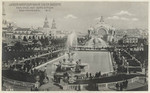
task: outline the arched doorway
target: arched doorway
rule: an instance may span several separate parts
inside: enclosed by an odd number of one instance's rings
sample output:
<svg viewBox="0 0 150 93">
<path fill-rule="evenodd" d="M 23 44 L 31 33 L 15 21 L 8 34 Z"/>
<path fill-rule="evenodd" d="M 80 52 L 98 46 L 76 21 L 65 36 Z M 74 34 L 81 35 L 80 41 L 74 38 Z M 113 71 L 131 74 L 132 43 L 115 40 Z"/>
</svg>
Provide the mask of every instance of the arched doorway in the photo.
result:
<svg viewBox="0 0 150 93">
<path fill-rule="evenodd" d="M 99 36 L 103 36 L 107 34 L 107 33 L 106 29 L 102 28 L 101 28 L 99 29 L 98 29 L 97 33 Z"/>
<path fill-rule="evenodd" d="M 97 29 L 97 33 L 98 37 L 104 40 L 105 41 L 107 41 L 108 30 L 104 27 L 101 27 Z"/>
</svg>

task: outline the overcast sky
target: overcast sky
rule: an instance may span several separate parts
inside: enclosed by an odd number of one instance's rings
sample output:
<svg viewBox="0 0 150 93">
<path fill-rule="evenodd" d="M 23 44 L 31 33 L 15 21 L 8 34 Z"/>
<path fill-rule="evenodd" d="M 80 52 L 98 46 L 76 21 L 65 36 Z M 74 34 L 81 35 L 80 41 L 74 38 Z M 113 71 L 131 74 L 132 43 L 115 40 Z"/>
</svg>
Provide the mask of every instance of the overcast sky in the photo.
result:
<svg viewBox="0 0 150 93">
<path fill-rule="evenodd" d="M 99 17 L 102 16 L 104 17 L 104 21 L 108 24 L 118 29 L 139 28 L 148 28 L 148 3 L 144 2 L 143 3 L 141 2 L 60 2 L 61 4 L 60 6 L 56 6 L 49 12 L 44 11 L 40 12 L 18 12 L 18 11 L 15 6 L 10 6 L 11 2 L 5 2 L 5 6 L 6 18 L 10 21 L 11 21 L 15 22 L 18 26 L 23 27 L 32 27 L 30 26 L 37 27 L 42 27 L 44 23 L 43 23 L 46 16 L 48 17 L 49 25 L 51 26 L 52 19 L 55 18 L 57 27 L 59 29 L 65 30 L 82 32 L 86 32 L 87 30 L 90 26 L 94 26 L 99 20 Z"/>
</svg>

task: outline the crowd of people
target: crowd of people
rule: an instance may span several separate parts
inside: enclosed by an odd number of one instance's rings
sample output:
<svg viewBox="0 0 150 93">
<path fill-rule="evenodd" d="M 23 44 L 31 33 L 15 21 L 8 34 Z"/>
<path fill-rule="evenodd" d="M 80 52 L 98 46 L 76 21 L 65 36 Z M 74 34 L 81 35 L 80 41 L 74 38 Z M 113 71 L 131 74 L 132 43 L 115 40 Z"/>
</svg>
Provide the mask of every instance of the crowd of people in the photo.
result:
<svg viewBox="0 0 150 93">
<path fill-rule="evenodd" d="M 92 76 L 92 74 L 87 72 L 86 74 L 86 78 L 91 78 L 89 79 L 101 77 L 101 71 L 98 72 L 96 72 L 95 75 Z"/>
<path fill-rule="evenodd" d="M 124 81 L 118 83 L 117 81 L 115 88 L 116 86 L 116 90 L 121 91 L 123 91 L 124 88 L 125 90 L 128 86 L 128 80 L 124 80 Z"/>
<path fill-rule="evenodd" d="M 3 72 L 2 70 L 3 74 L 2 75 L 6 77 L 7 78 L 8 78 L 21 81 L 26 82 L 38 83 L 37 82 L 36 77 L 39 76 L 40 80 L 38 81 L 39 85 L 37 84 L 39 86 L 35 86 L 31 89 L 34 90 L 38 90 L 38 88 L 40 86 L 46 82 L 45 78 L 48 80 L 48 78 L 49 77 L 45 76 L 45 72 L 40 70 L 36 70 L 35 67 L 36 67 L 47 62 L 49 60 L 51 60 L 62 55 L 64 52 L 64 48 L 66 47 L 59 45 L 55 46 L 47 47 L 46 50 L 39 50 L 29 55 L 20 56 L 16 56 L 18 57 L 13 59 L 8 59 L 3 62 Z M 45 81 L 43 81 L 44 79 Z M 9 74 L 10 73 L 12 74 Z"/>
<path fill-rule="evenodd" d="M 16 80 L 20 80 L 26 82 L 33 82 L 33 78 L 33 77 L 35 77 L 37 75 L 34 73 L 38 71 L 35 70 L 35 66 L 36 67 L 47 62 L 47 61 L 57 57 L 59 56 L 61 52 L 55 52 L 57 53 L 53 53 L 51 54 L 47 57 L 38 58 L 30 60 L 27 60 L 23 62 L 14 62 L 13 64 L 9 63 L 11 64 L 5 64 L 5 66 L 3 66 L 7 69 L 3 69 L 3 76 L 7 76 L 5 77 Z M 14 74 L 13 74 L 10 76 L 11 75 L 7 73 L 16 73 Z M 29 76 L 34 76 L 32 77 Z M 28 78 L 23 78 L 26 77 Z M 23 76 L 20 76 L 21 75 Z"/>
<path fill-rule="evenodd" d="M 116 66 L 117 64 L 117 68 L 114 68 L 118 71 L 116 72 L 121 72 L 126 73 L 132 71 L 136 72 L 136 69 L 133 70 L 128 68 L 128 66 L 140 66 L 140 63 L 139 63 L 130 55 L 124 50 L 122 49 L 118 49 L 113 52 L 113 56 L 115 63 Z"/>
<path fill-rule="evenodd" d="M 38 91 L 41 85 L 42 86 L 43 84 L 47 84 L 49 81 L 49 79 L 47 75 L 46 70 L 42 71 L 43 70 L 34 70 L 33 74 L 35 78 L 35 82 L 34 86 L 31 87 L 31 91 Z"/>
<path fill-rule="evenodd" d="M 40 65 L 48 61 L 49 60 L 50 60 L 57 57 L 61 54 L 62 51 L 55 52 L 55 53 L 47 51 L 47 52 L 42 53 L 31 56 L 27 59 L 27 60 L 23 58 L 22 60 L 16 59 L 15 59 L 12 61 L 10 61 L 4 64 L 3 67 L 6 67 L 12 69 L 10 70 L 16 69 L 22 71 L 28 72 L 35 67 Z M 42 56 L 44 57 L 39 57 L 40 55 L 45 54 L 47 53 L 49 54 L 44 56 L 46 57 Z"/>
</svg>

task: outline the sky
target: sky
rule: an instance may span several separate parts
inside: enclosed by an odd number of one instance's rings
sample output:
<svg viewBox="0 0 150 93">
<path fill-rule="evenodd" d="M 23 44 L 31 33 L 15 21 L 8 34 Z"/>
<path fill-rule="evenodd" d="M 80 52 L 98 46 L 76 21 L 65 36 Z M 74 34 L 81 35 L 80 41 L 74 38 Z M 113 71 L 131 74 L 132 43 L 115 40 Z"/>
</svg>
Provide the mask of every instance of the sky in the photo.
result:
<svg viewBox="0 0 150 93">
<path fill-rule="evenodd" d="M 49 11 L 45 11 L 44 9 L 40 9 L 40 12 L 27 11 L 21 12 L 18 10 L 20 9 L 16 8 L 21 6 L 12 5 L 12 3 L 17 3 L 15 2 L 11 2 L 9 1 L 4 4 L 6 16 L 5 17 L 8 21 L 15 22 L 17 26 L 22 27 L 34 27 L 34 28 L 43 26 L 45 17 L 47 16 L 49 23 L 50 27 L 51 25 L 53 17 L 55 19 L 57 28 L 61 30 L 73 31 L 82 32 L 87 32 L 88 28 L 92 26 L 96 25 L 100 18 L 100 16 L 103 16 L 105 23 L 116 28 L 117 29 L 131 29 L 138 28 L 147 29 L 148 27 L 148 3 L 146 2 L 78 2 L 43 2 L 46 3 L 52 3 L 57 5 L 44 6 L 47 7 L 54 7 Z M 30 3 L 35 4 L 32 2 L 20 2 L 23 3 Z M 40 2 L 35 2 L 38 3 L 42 3 Z"/>
</svg>

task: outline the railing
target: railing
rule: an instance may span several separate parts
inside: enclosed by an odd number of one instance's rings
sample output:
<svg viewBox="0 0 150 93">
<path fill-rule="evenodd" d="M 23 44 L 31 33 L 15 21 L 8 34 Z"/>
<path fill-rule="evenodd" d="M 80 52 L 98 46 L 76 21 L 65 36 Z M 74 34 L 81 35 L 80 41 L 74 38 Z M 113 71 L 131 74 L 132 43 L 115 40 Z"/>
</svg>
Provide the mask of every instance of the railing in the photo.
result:
<svg viewBox="0 0 150 93">
<path fill-rule="evenodd" d="M 96 48 L 88 47 L 82 46 L 84 47 L 77 46 L 79 47 L 73 47 L 73 50 L 80 51 L 86 51 L 84 50 L 89 51 L 108 51 L 109 49 L 113 49 L 113 47 L 104 47 Z"/>
<path fill-rule="evenodd" d="M 67 85 L 63 86 L 63 90 L 81 90 L 85 89 L 88 85 L 89 84 L 76 84 L 72 85 Z"/>
<path fill-rule="evenodd" d="M 85 90 L 88 85 L 89 84 L 70 84 L 68 85 L 63 85 L 63 89 L 66 90 Z M 115 82 L 104 83 L 100 83 L 96 85 L 98 85 L 98 90 L 107 90 L 111 87 L 114 87 L 116 84 L 117 83 L 123 82 L 123 80 Z M 140 78 L 139 77 L 135 77 L 131 79 L 128 79 L 128 82 L 131 83 L 138 81 Z"/>
<path fill-rule="evenodd" d="M 125 52 L 131 57 L 135 59 L 136 61 L 137 62 L 141 64 L 141 62 L 137 59 L 124 49 L 123 48 L 124 52 Z"/>
</svg>

